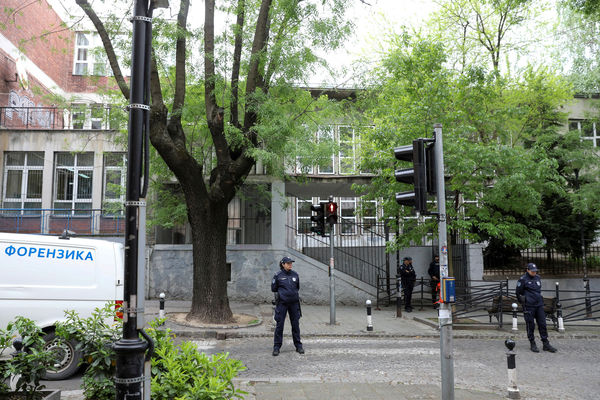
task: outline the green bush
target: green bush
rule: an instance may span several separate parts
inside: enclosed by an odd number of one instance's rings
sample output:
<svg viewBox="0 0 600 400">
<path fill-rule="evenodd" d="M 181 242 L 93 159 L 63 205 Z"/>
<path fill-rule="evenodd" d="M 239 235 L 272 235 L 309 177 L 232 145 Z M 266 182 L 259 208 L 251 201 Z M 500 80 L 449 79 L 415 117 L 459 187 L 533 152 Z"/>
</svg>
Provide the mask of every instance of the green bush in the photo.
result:
<svg viewBox="0 0 600 400">
<path fill-rule="evenodd" d="M 6 393 L 9 389 L 5 382 L 10 376 L 9 365 L 8 361 L 0 361 L 0 393 Z M 11 347 L 13 338 L 8 331 L 0 329 L 0 354 Z"/>
<path fill-rule="evenodd" d="M 148 331 L 155 343 L 155 352 L 152 358 L 152 371 L 151 396 L 152 400 L 210 400 L 243 399 L 243 395 L 248 393 L 235 388 L 232 380 L 237 374 L 245 369 L 241 361 L 228 358 L 228 353 L 209 356 L 198 351 L 194 344 L 190 342 L 184 342 L 177 346 L 174 342 L 174 337 L 169 329 L 157 329 L 162 321 L 156 320 L 150 323 L 151 327 Z"/>
<path fill-rule="evenodd" d="M 57 324 L 56 335 L 65 340 L 77 340 L 78 348 L 82 350 L 84 356 L 81 362 L 88 364 L 82 379 L 82 388 L 86 399 L 101 400 L 111 400 L 115 398 L 115 387 L 112 379 L 115 373 L 115 354 L 111 345 L 120 338 L 122 330 L 122 324 L 121 320 L 114 321 L 115 311 L 115 302 L 109 302 L 102 308 L 96 308 L 88 318 L 82 318 L 74 311 L 65 311 L 66 321 Z"/>
<path fill-rule="evenodd" d="M 23 347 L 22 350 L 12 356 L 8 362 L 4 374 L 12 375 L 18 377 L 16 383 L 16 391 L 25 393 L 26 399 L 33 399 L 37 397 L 39 391 L 46 387 L 39 383 L 46 371 L 53 368 L 54 358 L 54 353 L 44 350 L 45 344 L 43 337 L 44 333 L 32 320 L 22 317 L 17 317 L 15 321 L 9 323 L 7 327 L 8 337 L 12 338 L 20 335 Z M 6 337 L 1 341 L 5 342 Z"/>
</svg>

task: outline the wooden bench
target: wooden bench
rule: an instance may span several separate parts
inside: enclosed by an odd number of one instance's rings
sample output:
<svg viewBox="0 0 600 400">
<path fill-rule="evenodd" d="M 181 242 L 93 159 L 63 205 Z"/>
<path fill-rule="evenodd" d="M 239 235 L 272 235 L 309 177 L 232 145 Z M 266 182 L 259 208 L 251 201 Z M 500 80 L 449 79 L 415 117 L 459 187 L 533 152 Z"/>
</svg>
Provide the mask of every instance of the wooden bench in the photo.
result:
<svg viewBox="0 0 600 400">
<path fill-rule="evenodd" d="M 485 308 L 489 316 L 489 322 L 491 323 L 493 315 L 499 322 L 499 313 L 512 313 L 512 303 L 518 304 L 517 311 L 522 313 L 523 311 L 522 305 L 518 302 L 516 296 L 502 296 L 502 307 L 500 311 L 500 296 L 493 297 L 492 306 L 489 308 Z M 550 319 L 556 329 L 558 321 L 556 316 L 557 304 L 556 298 L 551 298 L 543 297 L 544 307 L 544 311 L 546 315 L 546 318 Z"/>
</svg>

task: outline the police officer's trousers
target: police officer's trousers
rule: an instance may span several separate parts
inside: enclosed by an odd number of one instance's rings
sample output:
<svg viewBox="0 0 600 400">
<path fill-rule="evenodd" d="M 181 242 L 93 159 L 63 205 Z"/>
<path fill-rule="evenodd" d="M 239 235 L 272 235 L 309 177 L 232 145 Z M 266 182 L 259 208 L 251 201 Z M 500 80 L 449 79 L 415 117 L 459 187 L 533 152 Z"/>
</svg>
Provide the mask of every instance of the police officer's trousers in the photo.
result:
<svg viewBox="0 0 600 400">
<path fill-rule="evenodd" d="M 414 281 L 410 281 L 408 282 L 404 281 L 403 280 L 402 285 L 404 296 L 405 308 L 412 308 L 412 296 L 413 290 L 415 283 Z"/>
<path fill-rule="evenodd" d="M 541 338 L 543 342 L 547 342 L 548 338 L 545 313 L 544 311 L 543 305 L 538 306 L 524 306 L 524 318 L 526 323 L 527 335 L 530 342 L 535 340 L 534 336 L 535 324 L 536 320 L 537 321 L 539 333 Z"/>
<path fill-rule="evenodd" d="M 302 348 L 302 343 L 300 339 L 300 335 L 299 320 L 301 316 L 299 302 L 287 304 L 279 302 L 276 307 L 274 318 L 276 322 L 276 326 L 274 336 L 274 349 L 280 349 L 283 339 L 283 331 L 286 314 L 289 314 L 290 321 L 292 329 L 292 334 L 294 345 L 297 349 Z"/>
</svg>

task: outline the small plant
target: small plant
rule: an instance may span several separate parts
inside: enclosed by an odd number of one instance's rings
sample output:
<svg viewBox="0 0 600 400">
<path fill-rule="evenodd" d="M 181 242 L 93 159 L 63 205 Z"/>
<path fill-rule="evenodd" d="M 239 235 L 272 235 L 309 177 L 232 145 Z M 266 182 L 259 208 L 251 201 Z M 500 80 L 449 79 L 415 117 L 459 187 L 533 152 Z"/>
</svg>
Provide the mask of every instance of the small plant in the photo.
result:
<svg viewBox="0 0 600 400">
<path fill-rule="evenodd" d="M 10 376 L 10 372 L 8 366 L 8 362 L 4 362 L 0 361 L 0 393 L 6 393 L 9 389 L 8 385 L 5 384 L 5 382 Z M 10 334 L 5 330 L 0 329 L 0 354 L 4 352 L 7 349 L 11 347 L 12 343 L 12 338 Z"/>
<path fill-rule="evenodd" d="M 82 318 L 74 311 L 65 311 L 66 321 L 57 325 L 56 332 L 57 336 L 65 340 L 75 339 L 79 344 L 79 348 L 84 354 L 82 361 L 88 364 L 82 379 L 82 388 L 86 399 L 103 400 L 111 400 L 115 398 L 115 387 L 112 378 L 115 372 L 115 354 L 111 345 L 120 338 L 122 324 L 121 319 L 113 322 L 115 313 L 115 302 L 109 302 L 102 308 L 96 308 L 88 318 Z"/>
<path fill-rule="evenodd" d="M 243 399 L 243 395 L 248 394 L 234 387 L 233 379 L 237 374 L 245 369 L 241 361 L 228 358 L 228 353 L 209 356 L 198 351 L 195 345 L 190 342 L 184 342 L 177 346 L 169 329 L 163 330 L 158 328 L 162 320 L 156 320 L 150 323 L 151 327 L 148 331 L 155 343 L 155 350 L 152 360 L 152 371 L 151 396 L 152 400 L 168 400 L 175 399 L 198 400 L 214 400 Z"/>
<path fill-rule="evenodd" d="M 43 338 L 44 333 L 32 320 L 18 316 L 16 320 L 8 324 L 7 331 L 11 337 L 21 336 L 22 349 L 13 355 L 12 359 L 8 362 L 7 371 L 9 375 L 17 376 L 16 387 L 16 391 L 25 393 L 26 399 L 31 400 L 36 398 L 39 391 L 46 387 L 39 382 L 45 374 L 46 370 L 53 368 L 54 358 L 54 354 L 44 350 L 45 342 Z"/>
</svg>

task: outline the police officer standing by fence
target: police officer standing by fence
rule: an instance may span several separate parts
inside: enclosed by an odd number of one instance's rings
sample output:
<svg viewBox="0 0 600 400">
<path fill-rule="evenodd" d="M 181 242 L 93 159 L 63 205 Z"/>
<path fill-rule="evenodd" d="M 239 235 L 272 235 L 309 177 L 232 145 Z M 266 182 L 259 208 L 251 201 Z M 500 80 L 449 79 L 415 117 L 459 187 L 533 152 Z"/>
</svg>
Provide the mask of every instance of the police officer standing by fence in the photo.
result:
<svg viewBox="0 0 600 400">
<path fill-rule="evenodd" d="M 527 272 L 518 280 L 516 290 L 517 299 L 523 307 L 524 318 L 526 322 L 527 335 L 530 342 L 530 349 L 534 352 L 540 352 L 536 344 L 534 335 L 535 325 L 535 321 L 537 321 L 539 333 L 543 343 L 543 350 L 554 353 L 558 350 L 549 343 L 547 330 L 543 299 L 541 291 L 541 280 L 537 273 L 537 266 L 532 262 L 527 265 Z"/>
<path fill-rule="evenodd" d="M 401 283 L 404 295 L 405 311 L 412 312 L 412 294 L 413 290 L 416 280 L 416 273 L 412 265 L 412 257 L 404 257 L 403 262 L 398 271 L 397 271 L 401 279 Z"/>
<path fill-rule="evenodd" d="M 294 260 L 286 256 L 279 262 L 280 271 L 275 274 L 272 280 L 271 288 L 272 292 L 276 293 L 276 305 L 274 318 L 276 322 L 276 326 L 274 336 L 273 356 L 278 356 L 282 345 L 284 324 L 287 313 L 289 314 L 292 332 L 293 341 L 297 352 L 301 354 L 305 354 L 300 337 L 299 320 L 301 316 L 301 312 L 299 294 L 299 275 L 291 269 Z"/>
<path fill-rule="evenodd" d="M 429 264 L 428 273 L 430 276 L 430 284 L 432 300 L 432 304 L 434 308 L 438 307 L 439 296 L 438 292 L 440 283 L 440 274 L 439 255 L 436 254 L 433 261 Z"/>
</svg>

